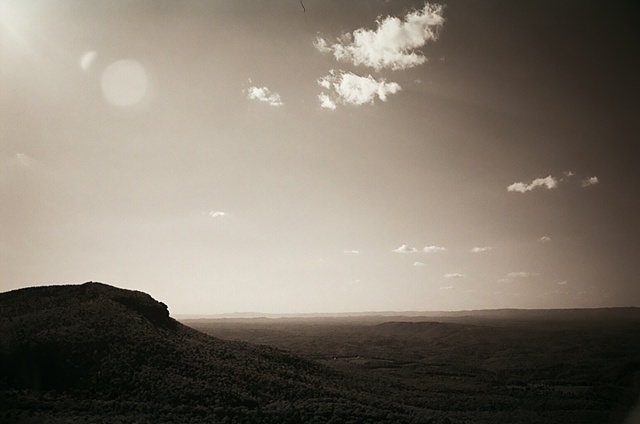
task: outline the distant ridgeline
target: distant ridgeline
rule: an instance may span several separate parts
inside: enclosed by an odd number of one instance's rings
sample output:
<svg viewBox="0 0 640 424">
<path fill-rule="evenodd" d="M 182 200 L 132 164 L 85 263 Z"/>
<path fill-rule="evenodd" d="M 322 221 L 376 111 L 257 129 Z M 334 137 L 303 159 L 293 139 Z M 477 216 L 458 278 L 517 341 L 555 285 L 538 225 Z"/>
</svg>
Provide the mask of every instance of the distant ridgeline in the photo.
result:
<svg viewBox="0 0 640 424">
<path fill-rule="evenodd" d="M 385 398 L 385 389 L 373 380 L 356 379 L 316 363 L 270 347 L 217 339 L 189 328 L 171 318 L 166 305 L 141 292 L 121 289 L 99 283 L 26 288 L 0 294 L 0 423 L 130 422 L 145 423 L 356 423 L 432 423 L 449 422 L 444 413 L 409 406 Z"/>
</svg>

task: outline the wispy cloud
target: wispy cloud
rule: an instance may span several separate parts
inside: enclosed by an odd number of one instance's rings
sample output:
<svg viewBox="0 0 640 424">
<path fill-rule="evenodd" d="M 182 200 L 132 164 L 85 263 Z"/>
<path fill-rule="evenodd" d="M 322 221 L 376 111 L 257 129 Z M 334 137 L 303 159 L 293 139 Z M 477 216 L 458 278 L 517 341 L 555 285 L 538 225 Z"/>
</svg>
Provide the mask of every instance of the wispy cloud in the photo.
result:
<svg viewBox="0 0 640 424">
<path fill-rule="evenodd" d="M 393 252 L 398 253 L 415 253 L 420 252 L 415 247 L 411 247 L 405 244 L 402 245 L 396 249 L 392 250 Z"/>
<path fill-rule="evenodd" d="M 423 251 L 426 253 L 434 253 L 443 252 L 447 250 L 447 249 L 443 247 L 437 246 L 431 245 L 433 246 L 427 246 L 423 248 Z"/>
<path fill-rule="evenodd" d="M 31 168 L 33 167 L 35 162 L 31 157 L 24 153 L 16 153 L 14 157 L 14 162 L 21 167 L 26 168 Z"/>
<path fill-rule="evenodd" d="M 590 177 L 582 181 L 582 186 L 585 187 L 593 185 L 600 183 L 599 182 L 598 178 L 595 176 L 591 177 Z"/>
<path fill-rule="evenodd" d="M 439 30 L 444 23 L 443 13 L 444 8 L 440 5 L 426 3 L 422 9 L 409 12 L 402 19 L 390 16 L 377 20 L 377 28 L 373 30 L 362 28 L 357 29 L 351 33 L 344 33 L 334 44 L 319 36 L 314 44 L 320 52 L 331 52 L 338 61 L 349 62 L 358 66 L 367 66 L 379 70 L 384 68 L 397 70 L 410 68 L 424 63 L 428 60 L 421 51 L 416 50 L 424 46 L 427 42 L 437 40 Z"/>
<path fill-rule="evenodd" d="M 448 274 L 444 274 L 444 278 L 449 279 L 453 279 L 464 278 L 466 277 L 465 274 L 459 273 L 446 273 Z"/>
<path fill-rule="evenodd" d="M 444 286 L 439 288 L 441 290 L 455 290 L 455 287 L 453 286 Z"/>
<path fill-rule="evenodd" d="M 413 263 L 413 266 L 416 267 L 421 267 L 426 266 L 426 264 L 422 262 L 417 261 Z"/>
<path fill-rule="evenodd" d="M 559 285 L 564 285 L 568 284 L 568 281 L 560 281 L 555 284 Z"/>
<path fill-rule="evenodd" d="M 250 86 L 245 92 L 245 93 L 249 99 L 257 100 L 263 102 L 265 102 L 272 106 L 280 106 L 284 104 L 281 99 L 280 95 L 278 93 L 272 92 L 266 87 Z"/>
<path fill-rule="evenodd" d="M 535 273 L 527 272 L 512 272 L 508 274 L 507 273 L 507 278 L 511 279 L 524 278 L 530 278 L 539 274 Z"/>
<path fill-rule="evenodd" d="M 343 253 L 348 254 L 358 254 L 361 253 L 357 250 L 344 250 Z"/>
<path fill-rule="evenodd" d="M 543 236 L 538 239 L 539 242 L 547 242 L 551 241 L 551 238 L 547 236 Z"/>
<path fill-rule="evenodd" d="M 213 218 L 217 218 L 227 216 L 227 213 L 222 211 L 216 211 L 212 210 L 210 211 L 209 212 L 209 216 Z"/>
<path fill-rule="evenodd" d="M 550 175 L 544 178 L 538 178 L 534 180 L 528 184 L 521 182 L 517 182 L 510 185 L 506 188 L 510 192 L 517 192 L 524 193 L 532 190 L 538 187 L 545 187 L 548 189 L 552 189 L 557 187 L 557 180 Z"/>
<path fill-rule="evenodd" d="M 472 253 L 479 253 L 488 251 L 492 249 L 490 246 L 486 246 L 482 247 L 473 247 L 471 250 Z"/>
<path fill-rule="evenodd" d="M 330 70 L 328 75 L 318 80 L 317 83 L 322 87 L 329 90 L 329 94 L 324 92 L 318 95 L 321 107 L 335 110 L 338 104 L 347 105 L 355 105 L 372 104 L 376 98 L 386 102 L 388 95 L 393 94 L 401 90 L 400 85 L 394 82 L 387 83 L 385 79 L 377 80 L 371 76 L 363 77 L 350 72 Z"/>
</svg>

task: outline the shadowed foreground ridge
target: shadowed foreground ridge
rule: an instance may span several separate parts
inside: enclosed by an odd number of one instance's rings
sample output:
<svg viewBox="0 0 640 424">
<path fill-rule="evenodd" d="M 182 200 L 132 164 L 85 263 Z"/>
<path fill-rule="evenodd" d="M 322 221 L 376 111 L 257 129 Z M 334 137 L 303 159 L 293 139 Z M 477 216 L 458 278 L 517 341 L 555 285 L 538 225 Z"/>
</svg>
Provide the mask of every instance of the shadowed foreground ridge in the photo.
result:
<svg viewBox="0 0 640 424">
<path fill-rule="evenodd" d="M 206 422 L 287 423 L 310 422 L 446 422 L 446 417 L 384 399 L 383 391 L 311 361 L 269 347 L 217 339 L 184 326 L 171 318 L 166 305 L 141 292 L 120 289 L 99 283 L 88 283 L 81 285 L 34 287 L 0 294 L 0 422 L 32 423 L 41 422 L 149 422 L 157 423 Z"/>
</svg>

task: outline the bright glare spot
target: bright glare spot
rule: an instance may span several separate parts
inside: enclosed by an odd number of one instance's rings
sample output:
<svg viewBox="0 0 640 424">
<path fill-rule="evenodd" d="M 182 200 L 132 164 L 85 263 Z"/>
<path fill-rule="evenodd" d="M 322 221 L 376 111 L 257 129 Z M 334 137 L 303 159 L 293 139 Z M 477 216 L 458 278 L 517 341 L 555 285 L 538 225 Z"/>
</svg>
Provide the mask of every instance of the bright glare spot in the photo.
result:
<svg viewBox="0 0 640 424">
<path fill-rule="evenodd" d="M 97 57 L 97 53 L 94 51 L 86 51 L 81 57 L 79 62 L 80 66 L 83 71 L 88 71 Z"/>
<path fill-rule="evenodd" d="M 147 75 L 142 65 L 138 62 L 134 60 L 120 60 L 109 65 L 104 71 L 102 75 L 101 82 L 102 90 L 106 100 L 114 106 L 123 107 L 135 106 L 144 98 L 147 93 L 148 87 L 148 80 Z"/>
</svg>

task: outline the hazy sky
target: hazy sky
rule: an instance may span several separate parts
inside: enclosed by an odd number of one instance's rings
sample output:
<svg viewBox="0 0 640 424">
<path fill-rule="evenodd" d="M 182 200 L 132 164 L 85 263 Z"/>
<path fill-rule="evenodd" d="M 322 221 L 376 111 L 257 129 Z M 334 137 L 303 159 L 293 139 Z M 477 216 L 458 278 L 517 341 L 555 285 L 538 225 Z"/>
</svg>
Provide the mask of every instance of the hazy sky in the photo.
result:
<svg viewBox="0 0 640 424">
<path fill-rule="evenodd" d="M 446 1 L 441 4 L 399 0 L 304 0 L 305 12 L 297 0 L 49 0 L 0 0 L 0 289 L 96 281 L 148 292 L 169 305 L 172 314 L 201 314 L 240 311 L 313 312 L 622 306 L 640 306 L 638 141 L 640 137 L 638 24 L 630 2 L 556 1 Z"/>
</svg>

